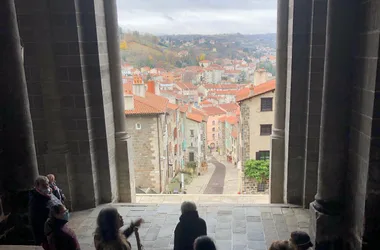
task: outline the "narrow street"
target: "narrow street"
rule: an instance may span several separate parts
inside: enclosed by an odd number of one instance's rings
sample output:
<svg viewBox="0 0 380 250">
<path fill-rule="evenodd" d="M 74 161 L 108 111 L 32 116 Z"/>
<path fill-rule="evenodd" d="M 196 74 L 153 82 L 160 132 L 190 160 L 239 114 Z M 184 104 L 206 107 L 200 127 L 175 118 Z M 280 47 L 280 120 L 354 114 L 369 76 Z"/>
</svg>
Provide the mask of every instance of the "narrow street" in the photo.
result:
<svg viewBox="0 0 380 250">
<path fill-rule="evenodd" d="M 207 186 L 204 192 L 204 194 L 223 194 L 224 185 L 226 173 L 226 169 L 225 165 L 221 163 L 214 158 L 213 158 L 211 162 L 211 163 L 215 165 L 215 169 Z"/>
</svg>

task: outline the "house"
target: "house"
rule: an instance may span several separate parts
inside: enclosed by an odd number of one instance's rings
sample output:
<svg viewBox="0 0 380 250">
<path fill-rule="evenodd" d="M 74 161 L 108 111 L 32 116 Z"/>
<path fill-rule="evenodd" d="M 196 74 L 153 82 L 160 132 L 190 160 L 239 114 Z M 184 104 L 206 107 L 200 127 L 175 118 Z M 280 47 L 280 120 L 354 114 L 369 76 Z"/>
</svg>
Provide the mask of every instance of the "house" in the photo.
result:
<svg viewBox="0 0 380 250">
<path fill-rule="evenodd" d="M 178 82 L 173 86 L 182 94 L 188 96 L 194 96 L 198 95 L 197 86 L 196 86 L 189 82 L 185 83 L 186 82 Z"/>
<path fill-rule="evenodd" d="M 218 107 L 203 107 L 202 110 L 208 117 L 207 124 L 207 144 L 211 151 L 212 150 L 216 150 L 218 146 L 219 142 L 218 140 L 219 126 L 219 119 L 226 114 L 226 112 Z"/>
<path fill-rule="evenodd" d="M 275 94 L 274 96 L 276 80 L 275 79 L 253 87 L 252 86 L 248 87 L 246 93 L 237 100 L 240 107 L 240 132 L 242 141 L 239 146 L 242 151 L 242 159 L 243 163 L 250 159 L 254 159 L 269 160 L 270 148 L 270 137 L 272 133 L 272 126 L 274 122 L 274 105 Z"/>
<path fill-rule="evenodd" d="M 208 67 L 212 62 L 210 60 L 201 60 L 203 61 L 199 61 L 199 66 L 207 68 L 205 67 Z"/>
<path fill-rule="evenodd" d="M 149 188 L 157 193 L 164 192 L 169 180 L 169 176 L 174 172 L 169 166 L 168 155 L 168 145 L 172 145 L 175 143 L 168 135 L 168 120 L 172 119 L 168 110 L 169 100 L 156 94 L 156 88 L 153 81 L 149 81 L 147 85 L 142 81 L 141 76 L 135 76 L 132 85 L 128 84 L 124 84 L 125 96 L 125 106 L 126 128 L 127 133 L 131 136 L 132 147 L 131 148 L 133 156 L 132 160 L 135 174 L 135 184 L 137 188 L 144 190 Z"/>
</svg>

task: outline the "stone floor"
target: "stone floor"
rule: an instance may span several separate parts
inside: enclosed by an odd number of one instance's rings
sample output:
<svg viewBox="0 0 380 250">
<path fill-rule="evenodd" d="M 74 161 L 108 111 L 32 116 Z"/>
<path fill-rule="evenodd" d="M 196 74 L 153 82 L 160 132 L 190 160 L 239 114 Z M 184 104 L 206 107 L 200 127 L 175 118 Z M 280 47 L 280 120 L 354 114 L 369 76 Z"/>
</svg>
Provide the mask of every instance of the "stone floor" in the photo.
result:
<svg viewBox="0 0 380 250">
<path fill-rule="evenodd" d="M 184 201 L 192 201 L 198 204 L 206 205 L 217 204 L 269 204 L 269 194 L 242 195 L 236 195 L 238 194 L 231 195 L 219 194 L 221 195 L 213 194 L 199 194 L 195 195 L 189 194 L 136 194 L 136 203 L 147 204 L 166 204 L 181 203 Z"/>
<path fill-rule="evenodd" d="M 219 250 L 238 250 L 242 249 L 263 250 L 267 249 L 272 241 L 280 239 L 288 239 L 291 231 L 298 230 L 308 231 L 309 221 L 308 211 L 300 208 L 283 205 L 228 205 L 224 204 L 208 205 L 199 204 L 198 209 L 200 216 L 206 220 L 208 235 L 212 237 L 215 241 Z M 126 223 L 137 218 L 141 217 L 146 221 L 139 230 L 143 245 L 146 250 L 153 249 L 173 249 L 173 232 L 180 216 L 180 204 L 160 204 L 156 205 L 128 204 L 114 204 L 122 215 Z M 93 249 L 93 235 L 96 225 L 96 218 L 99 212 L 104 206 L 95 208 L 95 209 L 73 214 L 70 225 L 75 231 L 83 249 Z M 135 237 L 131 236 L 129 240 L 133 249 L 137 249 Z"/>
</svg>

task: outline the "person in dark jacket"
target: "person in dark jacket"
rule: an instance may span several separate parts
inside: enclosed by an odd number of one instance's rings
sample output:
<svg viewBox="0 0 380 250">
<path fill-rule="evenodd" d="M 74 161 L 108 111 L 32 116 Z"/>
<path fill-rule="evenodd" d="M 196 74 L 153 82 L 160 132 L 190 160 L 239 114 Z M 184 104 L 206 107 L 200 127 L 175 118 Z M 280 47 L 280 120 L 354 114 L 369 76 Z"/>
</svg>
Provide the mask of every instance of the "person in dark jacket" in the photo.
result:
<svg viewBox="0 0 380 250">
<path fill-rule="evenodd" d="M 314 246 L 313 245 L 311 242 L 310 236 L 305 232 L 301 231 L 293 231 L 291 234 L 290 241 L 296 248 L 298 250 L 305 250 L 309 249 Z"/>
<path fill-rule="evenodd" d="M 35 185 L 34 189 L 30 192 L 29 207 L 29 221 L 32 228 L 33 233 L 36 246 L 37 245 L 42 245 L 44 249 L 48 249 L 47 242 L 44 232 L 44 225 L 49 216 L 50 208 L 53 204 L 61 203 L 54 197 L 56 196 L 51 195 L 51 190 L 49 186 L 49 182 L 47 177 L 43 176 L 39 176 L 35 181 Z"/>
<path fill-rule="evenodd" d="M 60 188 L 57 186 L 55 176 L 52 174 L 48 174 L 47 177 L 49 180 L 49 187 L 51 188 L 52 192 L 57 198 L 58 199 L 63 203 L 65 199 L 65 196 Z"/>
<path fill-rule="evenodd" d="M 67 225 L 69 218 L 69 212 L 64 205 L 58 204 L 51 207 L 50 218 L 46 221 L 45 226 L 45 235 L 47 238 L 49 246 L 49 250 L 81 250 L 76 236 L 73 230 L 70 229 Z"/>
<path fill-rule="evenodd" d="M 206 236 L 199 236 L 194 242 L 194 250 L 216 250 L 216 247 L 214 242 L 210 237 Z"/>
<path fill-rule="evenodd" d="M 199 217 L 196 205 L 192 202 L 184 201 L 181 206 L 181 211 L 182 215 L 180 217 L 180 221 L 177 225 L 175 229 L 174 236 L 174 250 L 193 250 L 193 246 L 195 239 L 201 236 L 207 235 L 207 227 L 205 221 Z"/>
</svg>

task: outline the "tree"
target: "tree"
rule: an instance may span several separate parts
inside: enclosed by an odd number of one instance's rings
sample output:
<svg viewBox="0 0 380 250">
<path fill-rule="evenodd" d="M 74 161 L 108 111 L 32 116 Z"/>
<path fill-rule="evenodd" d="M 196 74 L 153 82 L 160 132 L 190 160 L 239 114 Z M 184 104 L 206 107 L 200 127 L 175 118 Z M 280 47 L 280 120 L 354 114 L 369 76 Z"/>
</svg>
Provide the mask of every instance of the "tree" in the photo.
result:
<svg viewBox="0 0 380 250">
<path fill-rule="evenodd" d="M 239 75 L 239 77 L 238 82 L 241 83 L 246 81 L 246 72 L 245 71 L 241 71 Z"/>
<path fill-rule="evenodd" d="M 263 68 L 268 72 L 272 74 L 274 76 L 276 75 L 276 71 L 274 66 L 273 66 L 271 62 L 267 61 L 263 61 L 265 62 L 260 62 L 257 66 L 257 68 Z"/>
<path fill-rule="evenodd" d="M 206 59 L 206 56 L 203 52 L 201 55 L 200 53 L 199 60 L 200 61 L 202 61 Z"/>
<path fill-rule="evenodd" d="M 262 183 L 268 180 L 269 180 L 269 161 L 267 160 L 249 160 L 245 162 L 244 167 L 244 173 L 246 177 L 252 178 L 256 180 L 257 182 Z"/>
</svg>

